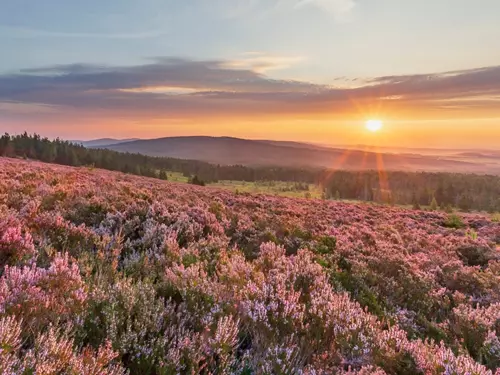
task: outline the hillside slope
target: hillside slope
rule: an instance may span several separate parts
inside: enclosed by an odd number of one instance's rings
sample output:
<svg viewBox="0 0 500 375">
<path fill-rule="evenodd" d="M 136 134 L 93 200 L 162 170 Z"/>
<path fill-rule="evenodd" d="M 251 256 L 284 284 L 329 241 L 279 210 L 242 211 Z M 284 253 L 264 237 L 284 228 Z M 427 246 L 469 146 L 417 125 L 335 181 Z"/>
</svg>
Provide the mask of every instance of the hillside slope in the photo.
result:
<svg viewBox="0 0 500 375">
<path fill-rule="evenodd" d="M 138 138 L 122 139 L 104 138 L 100 138 L 102 139 L 97 139 L 85 141 L 79 140 L 72 140 L 69 142 L 87 147 L 96 147 L 109 146 L 122 143 L 131 142 L 139 140 Z"/>
<path fill-rule="evenodd" d="M 409 170 L 444 171 L 488 173 L 500 173 L 500 163 L 478 163 L 466 160 L 458 160 L 437 156 L 410 154 L 400 154 L 369 152 L 322 147 L 313 145 L 294 142 L 258 141 L 226 137 L 200 137 L 172 137 L 128 142 L 104 146 L 100 146 L 113 150 L 123 152 L 139 153 L 151 156 L 164 156 L 184 159 L 199 160 L 222 165 L 279 166 L 338 168 L 356 170 L 368 169 Z"/>
<path fill-rule="evenodd" d="M 442 213 L 327 201 L 234 194 L 221 190 L 161 181 L 94 169 L 63 167 L 32 162 L 0 158 L 0 345 L 9 352 L 0 352 L 0 366 L 9 366 L 12 374 L 23 368 L 35 373 L 55 365 L 81 374 L 90 362 L 93 373 L 123 375 L 125 368 L 134 374 L 228 372 L 261 373 L 286 366 L 290 374 L 419 374 L 464 373 L 492 375 L 499 363 L 497 322 L 500 318 L 500 292 L 499 261 L 500 224 L 480 215 L 456 217 Z M 344 372 L 348 365 L 359 372 Z"/>
</svg>

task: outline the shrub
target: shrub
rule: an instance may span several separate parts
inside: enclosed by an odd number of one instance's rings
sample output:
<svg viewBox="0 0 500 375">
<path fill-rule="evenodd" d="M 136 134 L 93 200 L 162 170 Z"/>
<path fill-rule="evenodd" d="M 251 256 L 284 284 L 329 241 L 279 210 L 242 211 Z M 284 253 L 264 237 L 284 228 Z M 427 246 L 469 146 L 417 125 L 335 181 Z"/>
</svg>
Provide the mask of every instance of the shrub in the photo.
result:
<svg viewBox="0 0 500 375">
<path fill-rule="evenodd" d="M 464 227 L 465 225 L 461 217 L 455 214 L 452 214 L 448 216 L 444 223 L 444 226 L 449 228 L 460 229 Z"/>
<path fill-rule="evenodd" d="M 205 186 L 205 182 L 196 175 L 189 179 L 189 184 L 201 186 Z"/>
<path fill-rule="evenodd" d="M 14 218 L 11 218 L 0 222 L 0 272 L 7 265 L 16 265 L 32 261 L 36 256 L 36 251 L 31 234 Z"/>
<path fill-rule="evenodd" d="M 434 196 L 431 202 L 430 207 L 430 208 L 432 211 L 436 211 L 438 208 L 438 203 L 435 197 Z"/>
<path fill-rule="evenodd" d="M 490 247 L 486 245 L 476 244 L 466 244 L 459 246 L 456 250 L 458 255 L 465 265 L 470 266 L 479 266 L 483 267 L 487 266 L 489 261 L 495 258 L 495 253 Z"/>
<path fill-rule="evenodd" d="M 119 374 L 125 368 L 132 374 L 341 374 L 457 374 L 492 375 L 499 365 L 500 266 L 496 247 L 500 226 L 482 214 L 462 216 L 384 206 L 232 193 L 102 171 L 60 167 L 0 158 L 0 241 L 5 269 L 0 271 L 0 374 L 30 373 Z"/>
<path fill-rule="evenodd" d="M 318 243 L 316 247 L 316 251 L 320 254 L 331 254 L 335 251 L 336 247 L 337 241 L 335 237 L 327 236 L 323 236 L 318 239 Z"/>
<path fill-rule="evenodd" d="M 79 374 L 88 375 L 95 374 L 118 375 L 125 375 L 125 370 L 120 366 L 113 363 L 117 356 L 108 342 L 100 346 L 96 352 L 88 346 L 79 352 L 74 349 L 74 343 L 69 333 L 56 330 L 55 328 L 49 326 L 47 331 L 36 336 L 32 347 L 28 349 L 21 347 L 21 324 L 10 317 L 0 319 L 0 374 Z"/>
<path fill-rule="evenodd" d="M 49 323 L 54 323 L 70 322 L 76 319 L 79 313 L 83 311 L 87 298 L 87 293 L 84 281 L 81 277 L 78 266 L 70 261 L 67 254 L 63 255 L 58 254 L 54 259 L 48 269 L 39 268 L 35 266 L 20 268 L 7 266 L 4 273 L 0 279 L 0 314 L 12 315 L 22 320 L 23 325 L 26 329 L 25 333 L 38 332 Z"/>
</svg>

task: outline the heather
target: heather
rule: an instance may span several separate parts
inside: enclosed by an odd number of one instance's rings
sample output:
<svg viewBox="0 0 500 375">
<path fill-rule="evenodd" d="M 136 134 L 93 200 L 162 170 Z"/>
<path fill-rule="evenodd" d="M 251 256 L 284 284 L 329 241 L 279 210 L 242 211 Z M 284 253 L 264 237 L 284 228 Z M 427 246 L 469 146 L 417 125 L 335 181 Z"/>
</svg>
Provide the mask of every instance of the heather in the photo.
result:
<svg viewBox="0 0 500 375">
<path fill-rule="evenodd" d="M 380 166 L 387 168 L 388 154 L 378 156 L 376 165 L 370 167 L 364 153 L 362 165 L 350 170 L 348 159 L 351 152 L 346 152 L 338 162 L 329 162 L 328 166 L 334 166 L 336 170 L 308 167 L 304 165 L 314 165 L 314 160 L 305 156 L 296 163 L 289 164 L 290 160 L 280 157 L 271 163 L 257 163 L 258 155 L 250 153 L 252 160 L 250 165 L 226 165 L 231 162 L 229 157 L 220 164 L 212 164 L 205 162 L 118 152 L 106 149 L 92 149 L 58 139 L 52 141 L 35 134 L 30 136 L 26 132 L 19 135 L 3 134 L 0 138 L 0 156 L 21 158 L 78 167 L 88 166 L 164 180 L 168 179 L 188 181 L 199 186 L 209 184 L 239 191 L 261 192 L 285 195 L 364 201 L 395 205 L 401 205 L 450 211 L 455 207 L 463 211 L 487 211 L 491 213 L 500 211 L 500 176 L 478 174 L 417 172 L 405 167 L 405 171 L 396 171 L 389 167 L 387 171 L 378 171 Z M 233 155 L 249 153 L 241 149 L 236 149 Z M 396 157 L 399 161 L 404 160 L 404 154 Z M 468 170 L 464 165 L 462 171 Z"/>
<path fill-rule="evenodd" d="M 233 193 L 209 187 L 173 183 L 84 167 L 74 168 L 0 158 L 0 374 L 10 374 L 338 374 L 495 374 L 500 366 L 500 223 L 484 215 L 466 214 L 459 215 L 366 204 Z"/>
</svg>

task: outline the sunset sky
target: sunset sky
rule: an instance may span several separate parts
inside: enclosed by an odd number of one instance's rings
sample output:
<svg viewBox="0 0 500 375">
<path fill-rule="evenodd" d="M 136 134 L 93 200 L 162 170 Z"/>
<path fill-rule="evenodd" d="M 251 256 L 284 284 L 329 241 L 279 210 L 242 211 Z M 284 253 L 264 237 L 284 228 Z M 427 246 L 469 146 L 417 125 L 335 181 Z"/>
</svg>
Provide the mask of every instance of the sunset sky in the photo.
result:
<svg viewBox="0 0 500 375">
<path fill-rule="evenodd" d="M 246 138 L 295 140 L 339 145 L 360 144 L 413 147 L 500 148 L 500 0 L 95 0 L 80 1 L 56 0 L 0 0 L 0 131 L 14 133 L 25 131 L 72 139 L 87 139 L 105 137 L 126 138 L 130 137 L 149 138 L 179 135 L 226 135 Z M 370 132 L 363 126 L 368 119 L 381 119 L 385 125 L 380 132 Z"/>
</svg>

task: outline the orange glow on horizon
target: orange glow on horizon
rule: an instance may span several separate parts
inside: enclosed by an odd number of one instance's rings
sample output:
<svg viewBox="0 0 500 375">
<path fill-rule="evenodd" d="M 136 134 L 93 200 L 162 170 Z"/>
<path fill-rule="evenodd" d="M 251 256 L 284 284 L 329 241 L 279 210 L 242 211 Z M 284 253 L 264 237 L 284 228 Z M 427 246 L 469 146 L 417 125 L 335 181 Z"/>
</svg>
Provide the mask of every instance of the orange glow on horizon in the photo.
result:
<svg viewBox="0 0 500 375">
<path fill-rule="evenodd" d="M 91 139 L 108 137 L 119 138 L 142 138 L 147 139 L 174 136 L 193 136 L 197 135 L 218 136 L 229 136 L 250 139 L 263 139 L 307 142 L 331 146 L 352 145 L 369 145 L 382 147 L 471 148 L 487 148 L 498 149 L 498 139 L 500 139 L 500 118 L 484 119 L 471 119 L 423 120 L 384 115 L 384 127 L 375 134 L 366 130 L 362 116 L 349 115 L 344 118 L 337 116 L 301 116 L 237 117 L 214 116 L 203 118 L 157 118 L 150 116 L 105 116 L 100 118 L 94 114 L 78 116 L 74 115 L 66 120 L 40 122 L 16 122 L 5 124 L 4 131 L 14 134 L 25 130 L 31 133 L 35 132 L 51 137 L 59 137 L 67 139 Z M 61 122 L 72 126 L 62 126 Z"/>
</svg>

